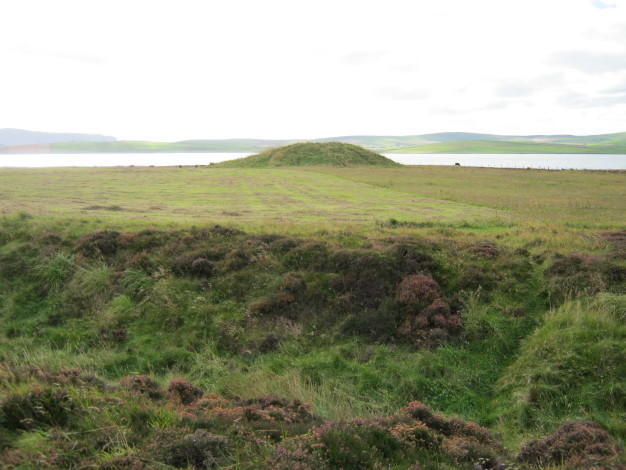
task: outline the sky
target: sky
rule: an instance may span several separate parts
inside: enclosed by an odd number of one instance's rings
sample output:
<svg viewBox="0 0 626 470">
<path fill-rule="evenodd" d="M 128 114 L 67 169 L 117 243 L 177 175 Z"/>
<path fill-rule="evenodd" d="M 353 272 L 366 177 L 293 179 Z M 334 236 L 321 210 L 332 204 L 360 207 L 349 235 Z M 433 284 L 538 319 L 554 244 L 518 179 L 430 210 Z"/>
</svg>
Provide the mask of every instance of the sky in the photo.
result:
<svg viewBox="0 0 626 470">
<path fill-rule="evenodd" d="M 0 128 L 19 128 L 39 131 L 101 133 L 123 140 L 165 141 L 230 138 L 302 139 L 354 135 L 415 135 L 434 132 L 457 131 L 520 135 L 541 134 L 594 134 L 626 131 L 626 0 L 225 0 L 1 0 L 0 9 Z"/>
</svg>

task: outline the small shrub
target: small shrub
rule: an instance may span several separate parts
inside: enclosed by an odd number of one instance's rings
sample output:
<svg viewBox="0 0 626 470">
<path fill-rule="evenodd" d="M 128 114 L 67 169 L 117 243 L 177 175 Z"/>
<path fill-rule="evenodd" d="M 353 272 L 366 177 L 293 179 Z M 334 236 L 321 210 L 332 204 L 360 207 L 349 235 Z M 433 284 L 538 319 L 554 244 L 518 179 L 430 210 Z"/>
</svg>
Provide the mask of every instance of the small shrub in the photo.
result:
<svg viewBox="0 0 626 470">
<path fill-rule="evenodd" d="M 498 247 L 494 242 L 488 241 L 482 241 L 477 243 L 471 248 L 471 252 L 480 257 L 487 258 L 495 258 L 499 255 L 500 251 Z"/>
<path fill-rule="evenodd" d="M 163 246 L 169 242 L 171 238 L 176 235 L 168 232 L 150 229 L 144 229 L 130 236 L 127 245 L 128 249 L 137 252 L 142 252 Z"/>
<path fill-rule="evenodd" d="M 263 337 L 258 346 L 258 351 L 263 354 L 271 352 L 277 349 L 280 343 L 280 338 L 277 334 L 273 333 L 269 333 Z"/>
<path fill-rule="evenodd" d="M 215 270 L 215 264 L 211 261 L 205 258 L 197 258 L 192 261 L 191 265 L 190 274 L 197 276 L 208 277 L 212 276 Z"/>
<path fill-rule="evenodd" d="M 204 392 L 198 387 L 187 381 L 180 378 L 178 378 L 171 381 L 170 382 L 167 389 L 169 396 L 185 405 L 189 405 L 201 397 Z"/>
<path fill-rule="evenodd" d="M 196 258 L 192 256 L 186 256 L 178 256 L 174 261 L 172 268 L 175 273 L 181 275 L 188 275 L 200 277 L 209 277 L 213 275 L 215 271 L 215 263 L 205 258 L 200 257 Z"/>
<path fill-rule="evenodd" d="M 452 458 L 456 463 L 461 464 L 465 462 L 476 462 L 481 461 L 487 464 L 477 468 L 484 469 L 495 468 L 490 463 L 496 463 L 496 455 L 493 451 L 494 449 L 490 446 L 482 443 L 473 437 L 453 437 L 444 439 L 442 448 L 443 452 Z"/>
<path fill-rule="evenodd" d="M 438 296 L 438 285 L 436 281 L 429 276 L 422 274 L 413 274 L 405 277 L 401 282 L 398 288 L 397 297 L 401 303 L 408 307 L 412 307 L 432 303 Z"/>
<path fill-rule="evenodd" d="M 156 268 L 155 263 L 150 257 L 147 252 L 143 251 L 138 253 L 133 254 L 127 257 L 124 263 L 124 267 L 127 269 L 132 269 L 145 271 L 146 273 L 150 273 L 154 272 Z"/>
<path fill-rule="evenodd" d="M 300 274 L 292 272 L 287 272 L 284 276 L 280 289 L 284 291 L 295 295 L 303 293 L 306 289 L 306 283 Z"/>
<path fill-rule="evenodd" d="M 618 291 L 626 280 L 626 268 L 612 262 L 606 259 L 597 257 L 573 254 L 566 256 L 556 256 L 551 264 L 544 272 L 547 282 L 547 290 L 551 300 L 560 303 L 571 298 L 594 295 L 600 292 L 612 291 L 615 287 Z"/>
<path fill-rule="evenodd" d="M 219 467 L 225 463 L 229 448 L 229 442 L 226 437 L 209 433 L 206 430 L 198 429 L 195 433 L 187 435 L 173 442 L 163 450 L 163 460 L 169 465 L 179 468 L 185 468 L 189 466 L 198 469 L 209 469 Z"/>
<path fill-rule="evenodd" d="M 34 388 L 30 391 L 22 394 L 9 395 L 0 406 L 0 424 L 10 430 L 28 430 L 43 427 L 57 426 L 62 427 L 67 425 L 72 415 L 77 411 L 77 407 L 65 390 L 61 389 L 44 389 Z"/>
<path fill-rule="evenodd" d="M 313 422 L 317 420 L 316 416 L 312 414 L 310 403 L 304 403 L 299 400 L 290 400 L 275 396 L 266 396 L 235 401 L 235 405 L 243 408 L 244 414 L 249 421 L 258 420 L 264 420 L 285 421 L 291 423 L 299 423 L 304 424 Z"/>
<path fill-rule="evenodd" d="M 28 367 L 23 372 L 24 375 L 35 378 L 40 381 L 57 386 L 60 385 L 72 385 L 79 388 L 95 388 L 103 390 L 107 387 L 102 380 L 93 375 L 85 374 L 77 369 L 70 368 L 53 371 L 49 371 L 36 367 Z"/>
<path fill-rule="evenodd" d="M 332 290 L 339 294 L 337 298 L 341 307 L 347 310 L 357 310 L 361 308 L 376 308 L 383 300 L 387 294 L 386 284 L 385 280 L 380 278 L 380 273 L 372 270 L 367 270 L 356 272 L 348 272 L 335 275 L 330 281 L 329 286 Z"/>
<path fill-rule="evenodd" d="M 487 292 L 492 290 L 496 286 L 497 277 L 492 273 L 487 272 L 481 267 L 473 265 L 465 267 L 459 278 L 459 288 L 473 291 L 480 289 Z"/>
<path fill-rule="evenodd" d="M 541 467 L 552 465 L 564 465 L 567 469 L 581 468 L 595 468 L 602 469 L 617 468 L 620 450 L 613 438 L 596 423 L 592 421 L 565 422 L 551 435 L 544 439 L 531 441 L 523 447 L 517 457 L 518 461 Z"/>
<path fill-rule="evenodd" d="M 308 242 L 295 247 L 286 254 L 282 262 L 288 267 L 292 269 L 301 270 L 313 269 L 318 270 L 323 270 L 329 266 L 331 253 L 327 245 L 322 243 Z"/>
<path fill-rule="evenodd" d="M 285 291 L 279 291 L 274 293 L 268 298 L 257 301 L 251 304 L 249 308 L 250 312 L 254 315 L 282 315 L 286 313 L 288 309 L 296 300 L 293 294 Z"/>
<path fill-rule="evenodd" d="M 157 399 L 163 397 L 163 392 L 158 383 L 148 376 L 144 375 L 138 375 L 134 376 L 126 376 L 121 378 L 119 382 L 119 386 L 135 394 L 144 395 L 150 398 Z"/>
<path fill-rule="evenodd" d="M 432 412 L 429 407 L 419 402 L 415 401 L 408 404 L 404 409 L 405 413 L 411 417 L 420 421 L 427 425 L 429 427 L 445 434 L 449 434 L 449 430 L 450 428 L 447 421 L 443 417 L 443 416 Z"/>
<path fill-rule="evenodd" d="M 438 248 L 429 244 L 422 246 L 415 246 L 413 241 L 409 243 L 401 242 L 390 246 L 387 251 L 394 261 L 395 270 L 399 273 L 404 273 L 409 274 L 421 272 L 433 272 L 439 269 L 438 264 L 429 253 L 425 253 L 425 250 L 434 251 Z"/>
<path fill-rule="evenodd" d="M 115 254 L 120 247 L 120 233 L 115 231 L 101 231 L 82 236 L 75 243 L 74 251 L 89 257 L 106 256 L 111 256 Z"/>
</svg>

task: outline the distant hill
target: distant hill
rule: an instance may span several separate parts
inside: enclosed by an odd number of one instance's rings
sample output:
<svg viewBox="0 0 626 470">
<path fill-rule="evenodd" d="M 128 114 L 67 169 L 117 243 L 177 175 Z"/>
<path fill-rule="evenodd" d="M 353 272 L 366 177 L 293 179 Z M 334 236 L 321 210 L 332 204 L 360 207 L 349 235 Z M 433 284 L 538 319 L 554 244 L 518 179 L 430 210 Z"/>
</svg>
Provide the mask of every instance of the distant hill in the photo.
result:
<svg viewBox="0 0 626 470">
<path fill-rule="evenodd" d="M 295 166 L 338 166 L 343 167 L 363 165 L 389 167 L 399 166 L 401 165 L 375 152 L 356 145 L 338 142 L 315 143 L 311 142 L 301 142 L 266 150 L 258 154 L 244 158 L 220 163 L 218 166 L 225 167 L 242 167 L 253 168 Z"/>
<path fill-rule="evenodd" d="M 348 143 L 361 146 L 372 150 L 379 151 L 386 149 L 397 147 L 402 147 L 427 144 L 434 142 L 418 135 L 418 136 L 347 136 L 312 139 L 311 142 L 339 142 Z"/>
<path fill-rule="evenodd" d="M 116 141 L 115 137 L 97 134 L 65 133 L 55 133 L 41 132 L 18 129 L 5 128 L 0 130 L 0 145 L 9 146 L 48 144 L 60 142 L 109 142 Z"/>
<path fill-rule="evenodd" d="M 626 154 L 626 144 L 598 144 L 590 145 L 582 144 L 521 141 L 498 141 L 476 140 L 474 141 L 452 141 L 392 149 L 387 150 L 386 153 L 462 154 L 485 153 L 502 154 Z"/>
<path fill-rule="evenodd" d="M 594 154 L 611 153 L 622 154 L 626 153 L 626 132 L 620 133 L 580 136 L 568 135 L 532 135 L 522 136 L 453 132 L 449 132 L 402 136 L 368 136 L 360 135 L 322 138 L 309 140 L 245 139 L 202 139 L 173 142 L 117 141 L 112 137 L 102 135 L 78 134 L 58 134 L 27 131 L 15 129 L 0 129 L 0 153 L 8 154 L 19 153 L 106 153 L 199 152 L 243 152 L 258 153 L 270 148 L 279 147 L 299 142 L 323 143 L 338 142 L 356 145 L 381 153 L 579 153 Z"/>
</svg>

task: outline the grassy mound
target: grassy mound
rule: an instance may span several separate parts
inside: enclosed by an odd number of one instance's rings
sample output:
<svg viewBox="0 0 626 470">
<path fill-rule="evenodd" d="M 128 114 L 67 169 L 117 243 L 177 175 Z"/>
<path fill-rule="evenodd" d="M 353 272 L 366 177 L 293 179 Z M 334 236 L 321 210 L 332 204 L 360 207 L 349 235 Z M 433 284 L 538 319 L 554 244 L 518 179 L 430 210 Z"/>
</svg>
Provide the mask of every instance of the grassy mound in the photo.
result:
<svg viewBox="0 0 626 470">
<path fill-rule="evenodd" d="M 309 143 L 303 142 L 270 149 L 255 155 L 240 159 L 219 164 L 223 167 L 237 167 L 256 168 L 286 166 L 337 166 L 341 167 L 365 165 L 369 166 L 394 167 L 401 165 L 377 153 L 359 146 L 337 142 L 319 143 Z"/>
<path fill-rule="evenodd" d="M 581 418 L 581 409 L 584 417 L 600 422 L 613 434 L 623 438 L 626 434 L 626 410 L 624 406 L 626 387 L 622 379 L 626 373 L 626 353 L 623 346 L 626 339 L 624 320 L 626 309 L 626 296 L 603 293 L 594 298 L 567 302 L 558 309 L 547 314 L 542 325 L 523 342 L 519 356 L 503 375 L 496 386 L 499 392 L 498 403 L 502 411 L 501 418 L 509 427 L 546 432 L 564 420 Z"/>
</svg>

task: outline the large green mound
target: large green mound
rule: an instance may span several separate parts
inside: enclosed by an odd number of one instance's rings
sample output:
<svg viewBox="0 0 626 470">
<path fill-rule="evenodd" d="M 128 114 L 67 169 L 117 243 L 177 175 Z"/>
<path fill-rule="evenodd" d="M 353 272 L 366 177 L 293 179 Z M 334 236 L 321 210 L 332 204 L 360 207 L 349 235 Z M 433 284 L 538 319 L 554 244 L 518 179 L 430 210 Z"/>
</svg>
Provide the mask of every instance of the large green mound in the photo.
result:
<svg viewBox="0 0 626 470">
<path fill-rule="evenodd" d="M 375 152 L 356 145 L 337 142 L 318 143 L 303 142 L 270 149 L 245 158 L 221 163 L 220 166 L 227 167 L 240 167 L 255 168 L 289 166 L 338 166 L 342 167 L 353 166 L 371 166 L 394 167 L 401 165 Z"/>
</svg>

